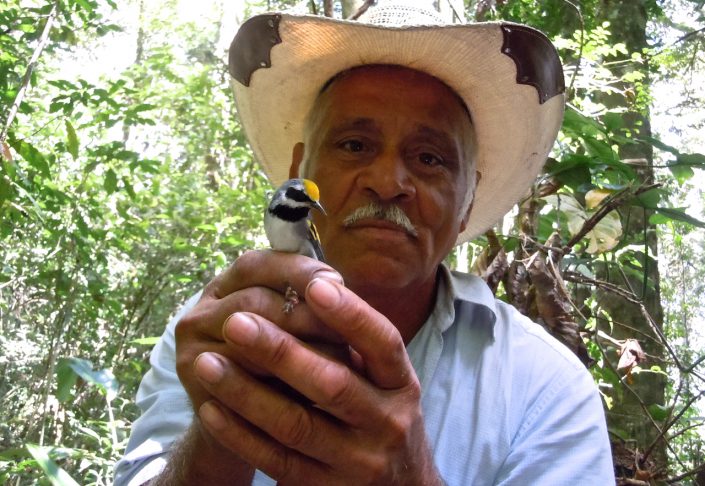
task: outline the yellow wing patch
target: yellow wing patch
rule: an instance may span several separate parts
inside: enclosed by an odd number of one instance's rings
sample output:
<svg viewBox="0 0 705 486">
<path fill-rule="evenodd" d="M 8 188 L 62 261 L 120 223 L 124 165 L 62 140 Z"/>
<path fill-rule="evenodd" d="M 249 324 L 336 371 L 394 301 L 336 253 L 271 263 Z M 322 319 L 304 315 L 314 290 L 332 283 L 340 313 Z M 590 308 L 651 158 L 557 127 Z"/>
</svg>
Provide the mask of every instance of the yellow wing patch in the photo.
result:
<svg viewBox="0 0 705 486">
<path fill-rule="evenodd" d="M 307 220 L 308 226 L 308 237 L 311 242 L 319 261 L 325 262 L 323 251 L 320 242 L 320 238 L 316 228 L 313 222 L 309 219 Z"/>
</svg>

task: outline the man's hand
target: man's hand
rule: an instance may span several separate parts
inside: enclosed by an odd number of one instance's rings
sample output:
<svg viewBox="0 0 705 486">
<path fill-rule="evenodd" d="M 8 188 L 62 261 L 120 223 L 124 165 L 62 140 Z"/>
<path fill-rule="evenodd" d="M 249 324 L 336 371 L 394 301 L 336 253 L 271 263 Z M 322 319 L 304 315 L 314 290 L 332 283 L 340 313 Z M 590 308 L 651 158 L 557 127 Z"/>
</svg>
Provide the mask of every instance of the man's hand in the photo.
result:
<svg viewBox="0 0 705 486">
<path fill-rule="evenodd" d="M 230 315 L 237 312 L 254 313 L 275 323 L 288 333 L 304 339 L 322 342 L 341 342 L 339 337 L 316 318 L 304 303 L 296 307 L 295 311 L 287 315 L 282 312 L 284 290 L 289 285 L 302 295 L 312 278 L 321 277 L 342 282 L 342 278 L 328 266 L 315 260 L 298 255 L 269 251 L 251 251 L 238 258 L 233 265 L 207 285 L 199 302 L 176 326 L 176 367 L 178 375 L 196 411 L 213 396 L 194 375 L 194 361 L 203 353 L 212 353 L 231 363 L 236 363 L 253 376 L 262 377 L 268 372 L 247 359 L 246 355 L 227 343 L 223 336 L 223 324 Z M 252 467 L 243 462 L 211 438 L 197 420 L 187 434 L 180 448 L 183 457 L 174 458 L 170 466 L 169 481 L 173 485 L 181 482 L 193 484 L 193 478 L 212 479 L 217 485 L 217 478 L 223 477 L 234 483 L 234 476 L 243 477 L 246 484 L 252 476 Z"/>
<path fill-rule="evenodd" d="M 199 409 L 199 416 L 212 437 L 245 461 L 284 484 L 441 484 L 426 441 L 420 401 L 420 385 L 409 360 L 400 334 L 388 320 L 343 286 L 319 277 L 306 286 L 305 298 L 309 311 L 343 338 L 350 346 L 357 361 L 364 364 L 364 373 L 358 373 L 349 366 L 322 354 L 273 323 L 269 317 L 256 313 L 239 312 L 230 316 L 222 330 L 229 347 L 227 354 L 244 357 L 250 363 L 277 377 L 310 400 L 314 405 L 302 403 L 274 389 L 220 353 L 202 354 L 195 363 L 195 370 L 208 394 L 217 399 L 205 402 Z"/>
</svg>

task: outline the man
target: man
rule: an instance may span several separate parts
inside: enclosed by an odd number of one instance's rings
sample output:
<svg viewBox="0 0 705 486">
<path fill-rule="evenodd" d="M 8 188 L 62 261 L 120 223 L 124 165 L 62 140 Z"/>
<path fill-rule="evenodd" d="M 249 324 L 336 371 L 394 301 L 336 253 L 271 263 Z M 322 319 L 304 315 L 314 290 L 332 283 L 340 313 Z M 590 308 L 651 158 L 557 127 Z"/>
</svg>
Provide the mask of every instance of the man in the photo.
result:
<svg viewBox="0 0 705 486">
<path fill-rule="evenodd" d="M 368 26 L 319 18 L 272 15 L 255 17 L 242 26 L 231 48 L 230 61 L 239 113 L 255 155 L 275 184 L 288 177 L 306 176 L 318 184 L 327 216 L 315 216 L 327 264 L 299 255 L 265 251 L 249 252 L 213 281 L 173 321 L 151 357 L 152 367 L 137 396 L 145 415 L 136 422 L 126 456 L 117 466 L 116 484 L 141 484 L 159 475 L 154 484 L 351 484 L 613 484 L 610 453 L 600 400 L 589 374 L 569 351 L 511 307 L 495 300 L 482 280 L 448 271 L 441 262 L 456 243 L 481 233 L 522 197 L 541 167 L 557 133 L 563 111 L 562 74 L 554 48 L 538 31 L 508 23 L 402 29 L 385 24 L 404 13 L 406 25 L 433 23 L 429 12 L 380 6 L 369 10 Z M 281 312 L 287 285 L 305 298 L 289 314 Z M 369 207 L 387 217 L 370 217 Z"/>
</svg>

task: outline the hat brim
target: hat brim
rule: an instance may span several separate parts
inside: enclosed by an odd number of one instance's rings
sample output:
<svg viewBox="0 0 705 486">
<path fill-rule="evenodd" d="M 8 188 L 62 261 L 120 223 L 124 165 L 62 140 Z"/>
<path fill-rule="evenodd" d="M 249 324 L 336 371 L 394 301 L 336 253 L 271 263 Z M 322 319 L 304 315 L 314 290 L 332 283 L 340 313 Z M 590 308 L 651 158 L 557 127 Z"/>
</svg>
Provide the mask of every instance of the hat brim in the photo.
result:
<svg viewBox="0 0 705 486">
<path fill-rule="evenodd" d="M 273 184 L 277 186 L 287 179 L 294 144 L 303 140 L 304 121 L 322 86 L 337 73 L 360 65 L 373 64 L 401 65 L 431 74 L 446 83 L 463 99 L 471 114 L 477 142 L 477 169 L 481 174 L 467 227 L 458 237 L 457 243 L 467 241 L 483 233 L 499 220 L 525 195 L 539 173 L 553 145 L 562 121 L 565 101 L 562 69 L 555 49 L 540 31 L 511 23 L 488 23 L 419 27 L 384 27 L 323 17 L 280 14 L 265 14 L 251 19 L 242 25 L 230 49 L 231 84 L 241 122 L 256 158 Z"/>
</svg>

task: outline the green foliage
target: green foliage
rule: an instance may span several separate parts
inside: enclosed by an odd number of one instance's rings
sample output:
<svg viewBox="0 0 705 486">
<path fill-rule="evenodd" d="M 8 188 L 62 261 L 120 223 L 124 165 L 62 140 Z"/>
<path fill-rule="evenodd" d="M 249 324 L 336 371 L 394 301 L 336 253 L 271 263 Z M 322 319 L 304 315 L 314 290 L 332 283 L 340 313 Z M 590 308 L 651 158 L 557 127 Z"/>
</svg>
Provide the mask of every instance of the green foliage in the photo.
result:
<svg viewBox="0 0 705 486">
<path fill-rule="evenodd" d="M 34 444 L 27 444 L 26 446 L 29 452 L 37 463 L 42 469 L 53 485 L 58 486 L 78 486 L 78 483 L 72 478 L 52 460 L 50 459 L 49 452 L 50 448 L 38 446 Z"/>
<path fill-rule="evenodd" d="M 143 35 L 134 57 L 139 61 L 101 79 L 91 75 L 67 78 L 60 67 L 76 64 L 75 56 L 90 44 L 125 42 L 121 27 L 109 22 L 113 1 L 74 0 L 60 3 L 59 14 L 18 115 L 8 131 L 7 148 L 11 158 L 3 157 L 0 192 L 0 247 L 3 263 L 0 273 L 0 369 L 4 378 L 0 382 L 0 450 L 16 451 L 0 457 L 0 481 L 38 481 L 43 475 L 56 483 L 66 473 L 85 484 L 109 484 L 114 461 L 122 455 L 131 422 L 138 415 L 133 400 L 137 385 L 148 366 L 149 336 L 160 336 L 171 313 L 242 251 L 257 245 L 267 183 L 253 162 L 237 123 L 224 67 L 225 51 L 216 47 L 217 25 L 206 29 L 178 21 L 173 10 L 142 11 Z M 28 8 L 13 1 L 0 7 L 0 112 L 4 118 L 14 103 L 26 66 L 16 61 L 30 58 L 51 1 Z M 40 444 L 29 454 L 22 444 Z M 169 25 L 170 39 L 164 37 L 163 25 Z"/>
<path fill-rule="evenodd" d="M 699 208 L 684 203 L 677 190 L 692 188 L 691 180 L 702 175 L 704 156 L 696 150 L 680 148 L 703 144 L 701 138 L 669 144 L 651 133 L 650 117 L 655 107 L 672 106 L 696 123 L 687 126 L 686 116 L 671 118 L 673 134 L 696 133 L 704 121 L 694 108 L 703 106 L 702 2 L 677 1 L 671 2 L 538 2 L 522 0 L 506 2 L 477 2 L 475 12 L 486 18 L 505 19 L 530 24 L 544 31 L 552 39 L 565 63 L 568 104 L 558 146 L 534 189 L 534 197 L 524 202 L 510 234 L 496 235 L 506 253 L 493 253 L 510 261 L 503 264 L 483 262 L 482 269 L 509 268 L 497 293 L 530 314 L 532 294 L 516 292 L 532 282 L 522 282 L 516 270 L 544 258 L 553 260 L 561 275 L 551 274 L 558 287 L 565 286 L 571 292 L 565 303 L 572 306 L 588 354 L 595 362 L 591 370 L 603 396 L 614 442 L 618 477 L 635 479 L 634 462 L 654 480 L 690 475 L 701 462 L 703 441 L 692 439 L 704 427 L 702 418 L 688 422 L 684 417 L 703 417 L 697 413 L 698 391 L 703 385 L 702 363 L 687 365 L 703 355 L 680 347 L 670 340 L 674 329 L 689 328 L 691 319 L 672 319 L 684 297 L 669 301 L 672 286 L 697 289 L 688 304 L 693 310 L 702 299 L 702 286 L 693 282 L 672 283 L 671 272 L 683 261 L 670 255 L 674 248 L 683 248 L 683 235 L 698 236 L 705 225 Z M 644 347 L 649 365 L 639 364 L 618 368 L 627 341 L 635 337 Z M 653 85 L 668 84 L 672 98 L 655 100 Z M 695 273 L 702 273 L 701 258 L 686 258 Z M 478 249 L 474 265 L 489 254 Z M 661 303 L 669 310 L 663 322 Z M 670 278 L 660 280 L 658 268 Z M 669 242 L 657 247 L 657 237 Z M 672 470 L 664 468 L 667 454 Z M 680 242 L 672 242 L 675 228 Z M 661 263 L 665 251 L 670 264 Z M 534 317 L 547 322 L 539 312 Z"/>
<path fill-rule="evenodd" d="M 0 8 L 0 129 L 15 105 L 18 113 L 1 148 L 0 171 L 0 483 L 109 483 L 114 462 L 122 455 L 131 423 L 139 413 L 132 401 L 139 381 L 148 368 L 148 353 L 176 308 L 239 254 L 261 242 L 261 216 L 269 187 L 247 149 L 229 91 L 219 3 L 202 19 L 181 19 L 175 14 L 176 3 L 98 0 L 4 0 Z M 468 247 L 476 264 L 494 244 L 520 262 L 546 255 L 577 239 L 556 263 L 571 289 L 587 355 L 596 361 L 591 370 L 608 410 L 615 410 L 634 392 L 628 381 L 667 379 L 665 397 L 643 404 L 643 421 L 666 429 L 676 473 L 694 468 L 704 448 L 692 400 L 697 397 L 699 354 L 688 346 L 692 330 L 678 324 L 697 318 L 701 291 L 683 292 L 701 285 L 687 263 L 703 261 L 701 248 L 688 237 L 703 218 L 671 195 L 676 188 L 688 188 L 705 163 L 703 155 L 652 136 L 647 121 L 654 99 L 649 87 L 657 75 L 671 75 L 698 53 L 693 46 L 664 46 L 654 26 L 651 47 L 641 46 L 617 27 L 627 14 L 600 1 L 581 2 L 581 16 L 570 2 L 514 0 L 498 4 L 484 16 L 520 21 L 541 28 L 554 40 L 566 64 L 569 104 L 557 147 L 511 230 L 492 239 L 486 235 Z M 664 357 L 664 342 L 651 335 L 642 341 L 659 343 L 650 352 L 659 362 L 639 365 L 628 375 L 617 367 L 620 342 L 629 336 L 614 336 L 621 324 L 615 308 L 658 299 L 661 290 L 666 301 L 664 330 L 674 354 Z M 683 268 L 677 285 L 666 285 L 653 272 L 660 257 L 654 243 L 657 229 L 678 250 L 667 266 Z M 56 20 L 21 103 L 17 103 L 29 64 L 53 5 L 58 5 Z M 104 61 L 116 52 L 103 46 L 135 46 L 130 61 L 98 77 L 87 51 Z M 635 23 L 669 24 L 661 2 L 643 2 Z M 612 424 L 613 437 L 634 441 L 630 429 Z M 509 278 L 500 282 L 497 295 L 512 301 Z M 247 12 L 266 10 L 265 2 L 251 2 Z M 583 234 L 583 226 L 602 212 L 606 214 Z M 116 13 L 130 11 L 137 24 Z M 596 284 L 620 282 L 619 290 Z M 608 305 L 618 291 L 618 306 Z"/>
</svg>

